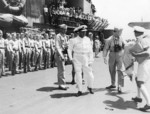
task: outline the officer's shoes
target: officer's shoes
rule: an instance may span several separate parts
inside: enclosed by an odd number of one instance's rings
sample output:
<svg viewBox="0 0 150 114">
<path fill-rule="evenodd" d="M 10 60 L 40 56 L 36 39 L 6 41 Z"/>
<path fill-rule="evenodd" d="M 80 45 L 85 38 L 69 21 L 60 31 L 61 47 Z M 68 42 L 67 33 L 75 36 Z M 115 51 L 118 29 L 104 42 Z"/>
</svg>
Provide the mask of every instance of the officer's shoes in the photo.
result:
<svg viewBox="0 0 150 114">
<path fill-rule="evenodd" d="M 78 97 L 82 95 L 82 92 L 80 91 L 79 90 L 76 96 Z"/>
<path fill-rule="evenodd" d="M 94 91 L 93 93 L 92 88 L 87 87 L 87 88 L 91 94 L 94 94 Z"/>
<path fill-rule="evenodd" d="M 117 87 L 115 86 L 111 85 L 107 87 L 105 88 L 107 89 L 115 89 Z"/>
<path fill-rule="evenodd" d="M 34 70 L 34 71 L 38 71 L 38 70 L 37 66 Z"/>
<path fill-rule="evenodd" d="M 142 98 L 136 97 L 135 97 L 131 99 L 135 102 L 140 102 L 141 103 L 142 102 Z"/>
<path fill-rule="evenodd" d="M 70 84 L 72 84 L 72 85 L 76 84 L 74 80 L 72 80 Z"/>
<path fill-rule="evenodd" d="M 3 71 L 2 76 L 5 76 L 7 74 L 4 72 Z"/>
<path fill-rule="evenodd" d="M 121 87 L 118 87 L 118 93 L 121 94 L 122 92 L 122 91 Z"/>
<path fill-rule="evenodd" d="M 67 90 L 68 88 L 69 87 L 65 87 L 59 86 L 58 89 L 63 90 Z"/>
<path fill-rule="evenodd" d="M 86 84 L 85 83 L 84 78 L 82 81 L 82 85 Z"/>
<path fill-rule="evenodd" d="M 146 111 L 150 110 L 150 106 L 146 104 L 143 108 L 139 108 L 139 110 L 146 112 Z"/>
</svg>

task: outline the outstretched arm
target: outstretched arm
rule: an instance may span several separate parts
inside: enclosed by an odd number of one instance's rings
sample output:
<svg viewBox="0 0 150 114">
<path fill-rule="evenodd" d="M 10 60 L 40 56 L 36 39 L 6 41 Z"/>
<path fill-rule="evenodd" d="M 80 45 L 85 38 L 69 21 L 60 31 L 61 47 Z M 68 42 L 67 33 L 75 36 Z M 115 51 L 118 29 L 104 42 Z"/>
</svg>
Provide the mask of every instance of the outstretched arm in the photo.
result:
<svg viewBox="0 0 150 114">
<path fill-rule="evenodd" d="M 150 54 L 148 50 L 148 49 L 145 48 L 145 51 L 138 53 L 132 52 L 132 56 L 137 57 L 148 57 Z"/>
</svg>

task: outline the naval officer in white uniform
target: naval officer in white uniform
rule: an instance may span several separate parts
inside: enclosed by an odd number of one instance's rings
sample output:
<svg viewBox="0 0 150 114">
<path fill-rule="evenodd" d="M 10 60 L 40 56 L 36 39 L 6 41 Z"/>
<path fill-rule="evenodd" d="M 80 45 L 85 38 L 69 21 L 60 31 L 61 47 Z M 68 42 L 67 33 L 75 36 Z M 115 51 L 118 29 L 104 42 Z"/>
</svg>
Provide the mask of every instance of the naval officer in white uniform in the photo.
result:
<svg viewBox="0 0 150 114">
<path fill-rule="evenodd" d="M 74 31 L 78 33 L 78 35 L 74 38 L 70 40 L 68 50 L 68 54 L 70 59 L 73 63 L 75 68 L 76 81 L 77 83 L 78 91 L 77 96 L 81 96 L 82 94 L 82 70 L 83 70 L 85 78 L 87 79 L 87 87 L 90 93 L 93 94 L 93 90 L 92 92 L 94 78 L 91 65 L 92 65 L 93 61 L 94 61 L 93 56 L 93 52 L 90 39 L 86 36 L 87 26 L 83 25 L 81 26 L 80 26 L 74 30 Z M 72 57 L 72 52 L 74 52 L 73 56 Z"/>
</svg>

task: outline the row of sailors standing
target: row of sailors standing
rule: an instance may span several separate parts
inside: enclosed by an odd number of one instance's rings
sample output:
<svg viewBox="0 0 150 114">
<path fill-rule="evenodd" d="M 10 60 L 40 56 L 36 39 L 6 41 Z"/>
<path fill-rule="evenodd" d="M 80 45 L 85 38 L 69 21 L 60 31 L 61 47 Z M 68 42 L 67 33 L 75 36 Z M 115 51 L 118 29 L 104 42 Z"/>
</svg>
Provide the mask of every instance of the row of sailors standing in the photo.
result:
<svg viewBox="0 0 150 114">
<path fill-rule="evenodd" d="M 3 38 L 3 33 L 4 32 L 0 31 L 0 50 L 1 54 L 0 55 L 0 61 L 2 62 L 0 70 L 1 70 L 1 75 L 5 75 L 6 68 L 7 66 L 10 72 L 11 70 L 12 75 L 16 74 L 18 71 L 23 69 L 24 73 L 26 73 L 32 70 L 32 67 L 36 67 L 33 69 L 36 70 L 42 69 L 43 63 L 44 65 L 44 69 L 52 67 L 56 66 L 55 65 L 54 59 L 55 49 L 55 33 L 52 33 L 51 35 L 51 39 L 49 39 L 49 35 L 48 33 L 44 33 L 44 35 L 38 34 L 24 33 L 13 33 L 11 34 L 7 33 L 6 35 L 6 39 Z"/>
</svg>

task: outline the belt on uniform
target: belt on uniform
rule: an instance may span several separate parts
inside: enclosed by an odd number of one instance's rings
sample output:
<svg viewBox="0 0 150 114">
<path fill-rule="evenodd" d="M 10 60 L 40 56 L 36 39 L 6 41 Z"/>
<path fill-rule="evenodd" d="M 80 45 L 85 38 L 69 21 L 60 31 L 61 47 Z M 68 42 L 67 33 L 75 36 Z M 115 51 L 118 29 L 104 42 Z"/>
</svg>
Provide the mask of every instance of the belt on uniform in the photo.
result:
<svg viewBox="0 0 150 114">
<path fill-rule="evenodd" d="M 123 50 L 117 51 L 117 52 L 112 50 L 112 52 L 110 49 L 110 53 L 111 52 L 117 53 L 122 51 Z"/>
<path fill-rule="evenodd" d="M 110 52 L 114 52 L 116 51 L 110 50 Z"/>
<path fill-rule="evenodd" d="M 5 49 L 5 47 L 0 47 L 0 49 Z"/>
<path fill-rule="evenodd" d="M 41 49 L 43 48 L 39 48 L 37 49 Z"/>
<path fill-rule="evenodd" d="M 47 47 L 45 48 L 49 48 L 51 47 Z"/>
<path fill-rule="evenodd" d="M 74 54 L 81 54 L 82 55 L 87 54 L 89 53 L 81 52 L 74 52 Z"/>
<path fill-rule="evenodd" d="M 19 51 L 20 50 L 12 49 L 15 51 Z"/>
<path fill-rule="evenodd" d="M 27 48 L 31 48 L 29 46 L 25 46 Z"/>
</svg>

